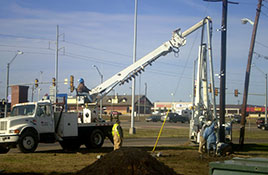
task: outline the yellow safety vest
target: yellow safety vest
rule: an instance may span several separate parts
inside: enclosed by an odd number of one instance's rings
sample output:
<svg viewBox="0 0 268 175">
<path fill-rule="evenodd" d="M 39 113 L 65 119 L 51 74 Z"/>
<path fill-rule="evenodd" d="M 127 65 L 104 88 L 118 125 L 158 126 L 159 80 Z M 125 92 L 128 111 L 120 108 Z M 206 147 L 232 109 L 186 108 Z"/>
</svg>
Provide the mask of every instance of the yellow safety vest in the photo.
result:
<svg viewBox="0 0 268 175">
<path fill-rule="evenodd" d="M 118 123 L 116 123 L 113 125 L 112 132 L 113 137 L 116 131 L 117 134 L 119 138 L 120 137 L 117 127 L 118 127 Z"/>
</svg>

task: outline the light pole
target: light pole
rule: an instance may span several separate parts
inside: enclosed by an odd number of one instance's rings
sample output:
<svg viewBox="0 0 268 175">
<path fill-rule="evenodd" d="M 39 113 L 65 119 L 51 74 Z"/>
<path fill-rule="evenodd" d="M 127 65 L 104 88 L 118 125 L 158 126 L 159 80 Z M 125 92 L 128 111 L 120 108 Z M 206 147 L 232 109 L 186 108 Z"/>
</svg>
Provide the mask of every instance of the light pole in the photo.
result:
<svg viewBox="0 0 268 175">
<path fill-rule="evenodd" d="M 103 83 L 103 75 L 100 71 L 96 65 L 93 65 L 93 67 L 95 67 L 101 78 L 101 83 Z M 100 117 L 102 117 L 102 110 L 103 106 L 102 108 L 102 102 L 103 102 L 101 97 L 100 104 Z"/>
<path fill-rule="evenodd" d="M 267 93 L 267 73 L 265 73 L 253 63 L 252 66 L 254 67 L 260 72 L 265 75 L 265 124 L 267 124 L 267 98 L 268 100 Z"/>
<path fill-rule="evenodd" d="M 131 113 L 131 125 L 129 130 L 129 134 L 136 134 L 136 130 L 134 126 L 134 122 L 135 102 L 135 82 L 136 84 L 135 76 L 132 80 L 132 100 L 131 104 L 132 108 Z M 136 53 L 137 37 L 137 14 L 138 0 L 135 0 L 135 5 L 134 22 L 134 35 L 133 52 L 133 63 L 137 62 L 136 61 Z"/>
<path fill-rule="evenodd" d="M 6 91 L 5 98 L 6 102 L 5 105 L 5 109 L 4 114 L 6 118 L 7 116 L 7 112 L 8 98 L 7 100 L 8 96 L 9 81 L 9 71 L 10 65 L 14 60 L 17 56 L 18 55 L 20 55 L 24 53 L 21 51 L 17 51 L 17 52 L 10 62 L 8 63 L 7 64 L 6 80 Z"/>
<path fill-rule="evenodd" d="M 250 23 L 253 27 L 254 23 L 252 20 L 251 20 L 247 18 L 243 18 L 242 20 L 241 18 L 241 23 L 243 24 Z"/>
</svg>

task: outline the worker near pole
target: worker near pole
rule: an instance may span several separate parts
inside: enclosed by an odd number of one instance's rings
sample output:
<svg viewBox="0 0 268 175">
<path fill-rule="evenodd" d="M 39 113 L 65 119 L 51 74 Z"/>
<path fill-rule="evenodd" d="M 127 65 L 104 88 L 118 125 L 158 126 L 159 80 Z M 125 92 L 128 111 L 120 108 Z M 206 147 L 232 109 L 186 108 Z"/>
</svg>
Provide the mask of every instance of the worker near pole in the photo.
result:
<svg viewBox="0 0 268 175">
<path fill-rule="evenodd" d="M 203 136 L 205 130 L 208 125 L 206 122 L 201 121 L 203 124 L 201 129 L 200 132 L 199 147 L 199 151 L 198 152 L 202 154 L 205 152 L 206 152 L 206 141 Z"/>
<path fill-rule="evenodd" d="M 210 125 L 204 130 L 203 137 L 206 140 L 207 144 L 207 150 L 209 154 L 209 156 L 211 152 L 210 152 L 212 148 L 214 156 L 216 152 L 216 141 L 215 126 L 215 122 L 208 121 L 208 125 Z"/>
<path fill-rule="evenodd" d="M 79 95 L 83 95 L 85 96 L 90 100 L 88 101 L 92 102 L 92 98 L 90 97 L 89 93 L 91 90 L 86 87 L 84 81 L 84 80 L 85 79 L 81 78 L 78 80 L 79 84 L 77 88 L 77 94 Z"/>
<path fill-rule="evenodd" d="M 119 118 L 117 118 L 116 123 L 113 125 L 112 132 L 114 144 L 114 150 L 115 150 L 119 149 L 122 145 L 123 139 L 123 131 L 120 125 L 120 121 Z"/>
</svg>

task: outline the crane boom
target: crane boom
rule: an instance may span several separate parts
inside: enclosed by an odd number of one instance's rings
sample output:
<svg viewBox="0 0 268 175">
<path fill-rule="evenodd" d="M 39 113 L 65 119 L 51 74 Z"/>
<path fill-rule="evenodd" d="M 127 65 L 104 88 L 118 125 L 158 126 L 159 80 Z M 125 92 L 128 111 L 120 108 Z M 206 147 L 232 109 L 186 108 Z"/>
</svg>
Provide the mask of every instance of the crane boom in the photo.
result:
<svg viewBox="0 0 268 175">
<path fill-rule="evenodd" d="M 205 18 L 182 33 L 181 34 L 180 29 L 175 30 L 172 35 L 172 38 L 148 54 L 129 66 L 121 71 L 91 90 L 90 95 L 94 97 L 98 96 L 99 95 L 104 96 L 107 94 L 115 87 L 119 84 L 124 84 L 124 83 L 129 81 L 143 71 L 146 66 L 150 65 L 157 59 L 162 56 L 164 56 L 173 51 L 174 52 L 178 52 L 179 48 L 187 43 L 185 37 L 187 36 L 198 29 L 203 26 L 208 22 L 211 21 L 211 17 L 207 17 Z"/>
</svg>

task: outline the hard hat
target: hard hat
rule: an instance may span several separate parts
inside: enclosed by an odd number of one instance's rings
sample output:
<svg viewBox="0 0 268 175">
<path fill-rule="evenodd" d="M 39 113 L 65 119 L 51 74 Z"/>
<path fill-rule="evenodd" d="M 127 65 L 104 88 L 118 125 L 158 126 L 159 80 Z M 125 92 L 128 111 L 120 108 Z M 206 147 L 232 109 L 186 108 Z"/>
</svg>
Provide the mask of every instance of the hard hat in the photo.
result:
<svg viewBox="0 0 268 175">
<path fill-rule="evenodd" d="M 84 83 L 84 79 L 82 78 L 81 78 L 77 81 L 80 83 Z"/>
<path fill-rule="evenodd" d="M 208 121 L 207 124 L 209 127 L 211 125 L 212 121 Z"/>
</svg>

